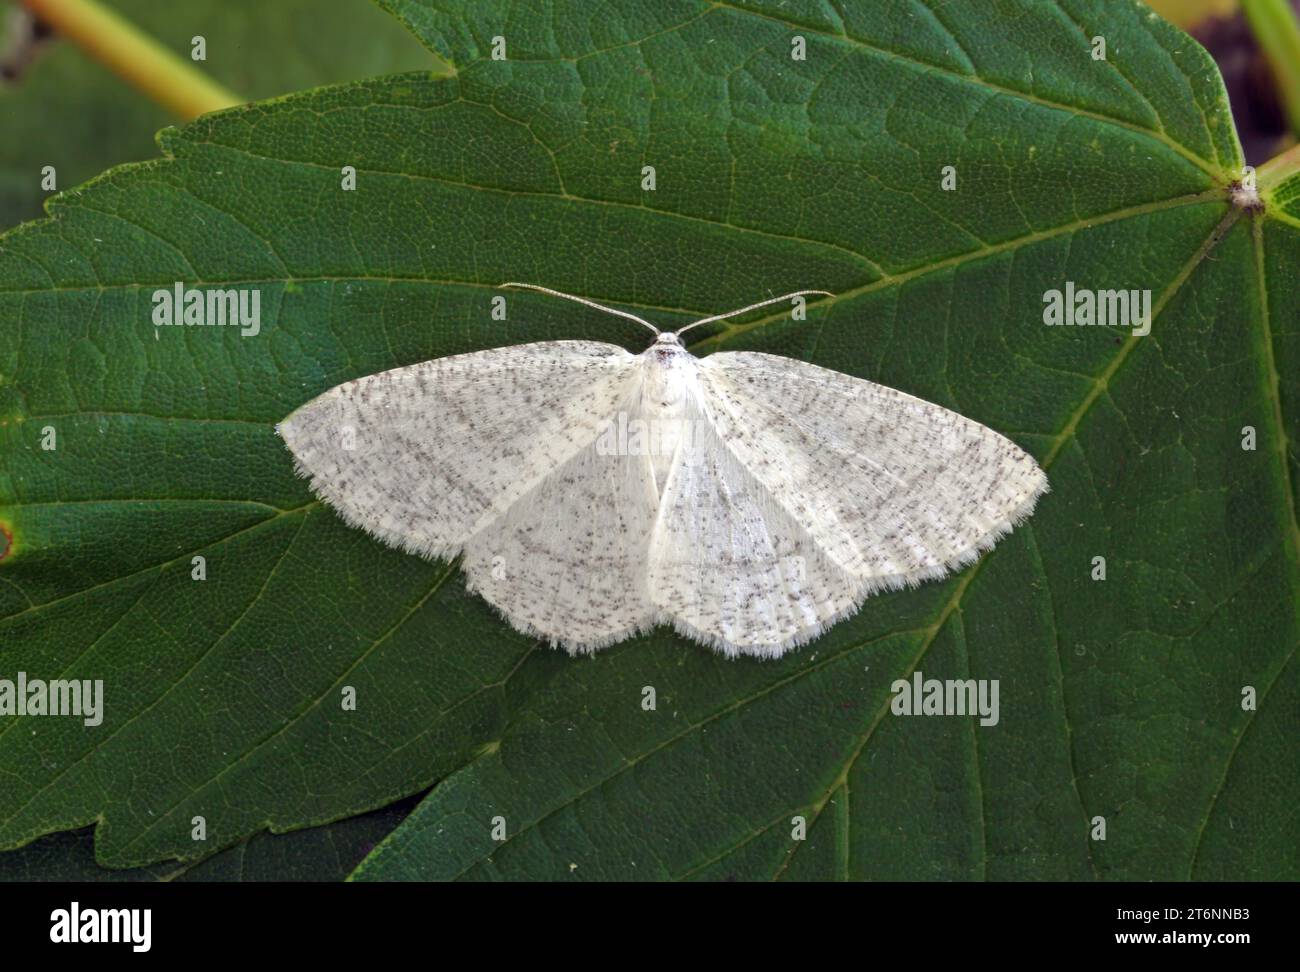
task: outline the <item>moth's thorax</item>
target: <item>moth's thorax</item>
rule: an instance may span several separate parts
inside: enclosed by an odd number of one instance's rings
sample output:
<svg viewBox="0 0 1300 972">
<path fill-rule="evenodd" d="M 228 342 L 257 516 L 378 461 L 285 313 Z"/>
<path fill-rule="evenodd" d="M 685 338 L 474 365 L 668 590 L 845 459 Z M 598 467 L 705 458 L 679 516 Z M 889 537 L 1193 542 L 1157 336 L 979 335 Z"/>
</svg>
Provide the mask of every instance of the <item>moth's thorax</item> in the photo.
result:
<svg viewBox="0 0 1300 972">
<path fill-rule="evenodd" d="M 641 356 L 645 373 L 642 394 L 642 405 L 649 414 L 664 417 L 679 415 L 685 406 L 697 359 L 683 347 L 675 334 L 666 332 L 659 335 L 655 342 Z"/>
<path fill-rule="evenodd" d="M 692 423 L 698 416 L 696 370 L 698 362 L 680 343 L 675 334 L 664 333 L 641 355 L 643 374 L 638 412 L 659 445 L 650 452 L 657 486 L 662 490 L 679 443 L 688 441 Z"/>
</svg>

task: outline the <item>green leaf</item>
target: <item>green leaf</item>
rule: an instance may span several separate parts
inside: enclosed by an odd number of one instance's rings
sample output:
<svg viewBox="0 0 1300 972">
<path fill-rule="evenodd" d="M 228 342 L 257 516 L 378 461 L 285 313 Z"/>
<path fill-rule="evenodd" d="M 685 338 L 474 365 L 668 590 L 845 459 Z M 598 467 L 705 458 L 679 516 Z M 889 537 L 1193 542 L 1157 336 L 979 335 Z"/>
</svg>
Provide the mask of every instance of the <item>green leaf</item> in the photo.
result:
<svg viewBox="0 0 1300 972">
<path fill-rule="evenodd" d="M 0 882 L 47 881 L 180 882 L 201 881 L 205 882 L 292 881 L 334 882 L 342 880 L 370 850 L 404 819 L 419 799 L 413 796 L 390 806 L 328 825 L 277 835 L 262 832 L 199 862 L 186 865 L 158 864 L 133 869 L 106 869 L 95 864 L 93 828 L 54 834 L 39 839 L 18 850 L 0 854 Z"/>
<path fill-rule="evenodd" d="M 431 1 L 389 4 L 457 73 L 382 78 L 213 115 L 162 136 L 165 161 L 117 169 L 56 201 L 49 220 L 0 237 L 0 517 L 14 540 L 0 567 L 0 655 L 7 671 L 106 679 L 106 719 L 92 730 L 71 719 L 0 718 L 0 847 L 97 821 L 96 858 L 114 867 L 198 857 L 269 827 L 277 832 L 342 818 L 442 782 L 358 871 L 359 877 L 1236 878 L 1297 876 L 1294 746 L 1300 540 L 1295 519 L 1298 228 L 1290 166 L 1261 171 L 1263 215 L 1229 202 L 1242 163 L 1217 72 L 1198 46 L 1141 7 L 1102 2 L 654 3 L 463 4 Z M 803 323 L 763 316 L 718 330 L 696 350 L 756 348 L 806 359 L 934 400 L 1014 437 L 1045 464 L 1054 487 L 1031 521 L 975 566 L 944 582 L 869 600 L 858 615 L 779 663 L 729 662 L 663 631 L 578 661 L 529 642 L 465 592 L 455 566 L 404 556 L 350 529 L 309 495 L 271 429 L 291 409 L 340 381 L 446 354 L 540 339 L 583 336 L 645 347 L 634 326 L 535 295 L 511 295 L 508 321 L 490 319 L 494 284 L 523 279 L 617 303 L 670 324 L 810 285 L 840 295 Z M 152 326 L 150 295 L 176 281 L 261 288 L 262 332 Z M 1043 326 L 1043 294 L 1065 285 L 1153 290 L 1153 333 Z M 891 683 L 910 676 L 999 679 L 1000 722 L 891 715 Z M 208 819 L 204 850 L 189 838 L 196 814 Z M 357 191 L 340 191 L 341 166 L 357 167 Z M 206 557 L 207 581 L 191 581 L 192 556 Z M 807 38 L 807 61 L 791 60 L 793 35 Z M 807 819 L 807 841 L 791 841 L 792 817 Z M 1106 36 L 1108 61 L 1091 59 L 1094 35 Z M 945 165 L 957 167 L 957 191 L 939 187 Z M 642 165 L 656 166 L 656 190 L 642 190 Z M 344 686 L 357 688 L 356 712 L 339 705 Z"/>
<path fill-rule="evenodd" d="M 188 56 L 194 35 L 204 36 L 209 54 L 198 67 L 247 99 L 265 98 L 329 82 L 346 81 L 384 72 L 432 67 L 429 55 L 400 26 L 364 0 L 325 4 L 309 0 L 278 0 L 273 5 L 255 0 L 196 0 L 162 5 L 154 0 L 106 0 L 112 8 L 170 49 Z M 72 44 L 56 37 L 41 42 L 11 82 L 0 82 L 0 109 L 5 137 L 0 143 L 0 228 L 42 215 L 41 169 L 53 164 L 61 188 L 72 187 L 120 162 L 146 159 L 155 156 L 154 132 L 174 120 L 167 111 L 127 85 Z M 303 23 L 310 22 L 310 44 L 303 43 Z M 12 4 L 0 3 L 1 18 Z"/>
</svg>

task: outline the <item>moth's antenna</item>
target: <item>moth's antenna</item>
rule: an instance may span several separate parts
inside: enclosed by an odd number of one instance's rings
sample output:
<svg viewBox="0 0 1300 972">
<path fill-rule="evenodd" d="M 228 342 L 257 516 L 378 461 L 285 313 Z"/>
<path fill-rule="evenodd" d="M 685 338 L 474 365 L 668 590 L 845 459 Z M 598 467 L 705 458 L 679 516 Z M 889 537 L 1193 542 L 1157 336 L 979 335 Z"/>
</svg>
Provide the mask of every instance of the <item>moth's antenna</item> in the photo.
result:
<svg viewBox="0 0 1300 972">
<path fill-rule="evenodd" d="M 499 285 L 500 288 L 514 287 L 528 289 L 546 294 L 571 300 L 608 313 L 630 319 L 639 323 L 650 329 L 657 335 L 661 333 L 659 329 L 649 322 L 633 314 L 605 306 L 585 298 L 565 293 L 543 286 L 517 282 L 507 282 Z"/>
<path fill-rule="evenodd" d="M 815 295 L 834 296 L 831 292 L 817 290 L 801 290 L 765 300 L 733 311 L 704 318 L 691 323 L 674 332 L 679 336 L 688 330 L 697 326 L 735 316 L 766 306 L 800 296 Z"/>
</svg>

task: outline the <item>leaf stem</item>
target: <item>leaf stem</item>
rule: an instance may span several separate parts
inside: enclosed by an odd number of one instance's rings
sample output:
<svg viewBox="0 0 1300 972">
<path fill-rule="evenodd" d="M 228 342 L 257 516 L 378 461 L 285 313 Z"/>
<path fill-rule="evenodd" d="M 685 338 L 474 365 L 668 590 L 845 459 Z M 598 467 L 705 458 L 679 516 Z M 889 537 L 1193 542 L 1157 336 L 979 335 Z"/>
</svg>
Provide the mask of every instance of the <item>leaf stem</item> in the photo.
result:
<svg viewBox="0 0 1300 972">
<path fill-rule="evenodd" d="M 1288 0 L 1242 0 L 1242 10 L 1254 36 L 1264 53 L 1278 85 L 1280 97 L 1293 133 L 1300 136 L 1300 24 Z"/>
<path fill-rule="evenodd" d="M 1300 169 L 1300 144 L 1296 144 L 1284 152 L 1269 160 L 1257 169 L 1257 184 L 1261 192 L 1291 177 Z"/>
<path fill-rule="evenodd" d="M 216 82 L 113 11 L 94 0 L 23 0 L 25 6 L 40 19 L 150 98 L 187 121 L 204 113 L 244 103 L 243 99 Z"/>
</svg>

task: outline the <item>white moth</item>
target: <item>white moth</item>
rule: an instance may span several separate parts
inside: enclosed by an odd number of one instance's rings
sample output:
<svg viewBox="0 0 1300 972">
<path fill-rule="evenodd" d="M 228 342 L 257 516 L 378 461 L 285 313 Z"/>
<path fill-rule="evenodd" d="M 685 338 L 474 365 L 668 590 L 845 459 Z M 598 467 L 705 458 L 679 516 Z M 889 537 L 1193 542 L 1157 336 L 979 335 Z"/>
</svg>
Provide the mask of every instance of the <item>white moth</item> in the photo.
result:
<svg viewBox="0 0 1300 972">
<path fill-rule="evenodd" d="M 755 352 L 716 353 L 699 360 L 683 347 L 680 336 L 688 328 L 817 291 L 800 291 L 664 333 L 634 315 L 534 285 L 508 284 L 555 294 L 638 321 L 657 333 L 654 343 L 638 356 L 611 344 L 581 341 L 541 342 L 441 358 L 346 382 L 299 407 L 277 428 L 315 492 L 352 524 L 403 550 L 438 559 L 461 555 L 467 583 L 519 630 L 575 653 L 588 653 L 664 623 L 726 655 L 776 656 L 819 635 L 877 591 L 915 585 L 972 561 L 1029 514 L 1048 481 L 1031 457 L 1006 438 L 963 416 L 889 388 L 796 360 Z"/>
</svg>

